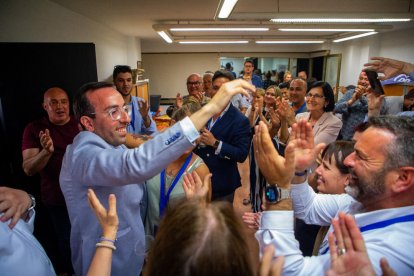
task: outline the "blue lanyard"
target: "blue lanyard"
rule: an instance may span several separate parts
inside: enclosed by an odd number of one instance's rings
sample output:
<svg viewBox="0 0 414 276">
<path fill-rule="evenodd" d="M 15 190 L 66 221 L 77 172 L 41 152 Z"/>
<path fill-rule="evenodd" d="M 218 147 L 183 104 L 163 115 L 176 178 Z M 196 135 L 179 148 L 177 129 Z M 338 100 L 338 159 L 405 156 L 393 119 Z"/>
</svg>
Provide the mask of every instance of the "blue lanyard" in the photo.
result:
<svg viewBox="0 0 414 276">
<path fill-rule="evenodd" d="M 161 173 L 160 195 L 159 210 L 160 217 L 162 217 L 169 200 L 170 195 L 172 191 L 181 177 L 188 165 L 192 158 L 192 153 L 190 153 L 190 154 L 186 159 L 184 163 L 178 173 L 175 177 L 168 190 L 167 194 L 165 194 L 165 176 L 166 170 L 164 169 Z"/>
<path fill-rule="evenodd" d="M 135 110 L 132 97 L 131 95 L 131 103 L 132 109 L 131 120 L 130 124 L 134 132 L 135 132 L 135 124 L 134 126 L 135 118 Z"/>
<path fill-rule="evenodd" d="M 410 214 L 410 215 L 403 216 L 386 220 L 374 223 L 361 227 L 360 228 L 361 233 L 367 231 L 377 229 L 384 228 L 391 225 L 398 223 L 413 221 L 414 221 L 414 214 Z M 328 247 L 321 255 L 325 254 L 329 251 L 329 247 Z"/>
</svg>

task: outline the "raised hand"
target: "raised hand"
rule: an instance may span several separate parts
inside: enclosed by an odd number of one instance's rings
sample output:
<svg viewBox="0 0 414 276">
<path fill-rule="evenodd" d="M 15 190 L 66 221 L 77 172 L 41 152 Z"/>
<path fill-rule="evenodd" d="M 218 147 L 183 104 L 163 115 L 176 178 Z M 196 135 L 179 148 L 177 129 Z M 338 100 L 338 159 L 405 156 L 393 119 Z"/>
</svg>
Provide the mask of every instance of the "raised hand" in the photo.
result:
<svg viewBox="0 0 414 276">
<path fill-rule="evenodd" d="M 4 212 L 3 213 L 0 218 L 0 222 L 4 222 L 12 218 L 9 224 L 9 228 L 13 228 L 21 217 L 23 216 L 31 205 L 31 199 L 28 194 L 24 191 L 16 189 L 5 187 L 0 187 L 0 212 Z"/>
<path fill-rule="evenodd" d="M 146 118 L 148 115 L 150 107 L 147 101 L 143 100 L 139 100 L 141 101 L 138 101 L 139 111 L 142 117 L 142 118 Z"/>
<path fill-rule="evenodd" d="M 102 205 L 92 189 L 88 189 L 88 201 L 91 208 L 94 212 L 102 228 L 103 237 L 108 239 L 115 240 L 118 228 L 119 223 L 118 218 L 116 207 L 116 198 L 114 194 L 110 194 L 108 199 L 109 207 L 107 211 L 103 205 Z"/>
<path fill-rule="evenodd" d="M 191 172 L 193 173 L 188 173 L 183 176 L 183 181 L 182 185 L 187 199 L 201 198 L 203 199 L 207 198 L 207 193 L 208 195 L 210 184 L 210 180 L 212 176 L 212 174 L 211 173 L 205 176 L 204 180 L 202 181 L 196 171 Z"/>
<path fill-rule="evenodd" d="M 317 145 L 314 144 L 314 138 L 311 126 L 304 118 L 297 123 L 293 125 L 290 137 L 290 141 L 285 151 L 285 156 L 287 152 L 293 151 L 294 159 L 294 164 L 296 171 L 303 171 L 310 167 L 317 157 L 320 152 L 326 145 L 322 143 Z"/>
<path fill-rule="evenodd" d="M 284 263 L 284 256 L 280 256 L 275 259 L 277 260 L 273 260 L 273 258 L 275 254 L 275 249 L 273 245 L 269 245 L 264 249 L 264 253 L 260 263 L 259 271 L 259 275 L 262 276 L 277 276 L 282 275 L 282 271 Z"/>
<path fill-rule="evenodd" d="M 255 134 L 253 138 L 254 147 L 256 160 L 258 163 L 260 170 L 266 179 L 268 183 L 272 184 L 276 183 L 282 188 L 286 188 L 290 186 L 290 182 L 293 176 L 295 168 L 294 165 L 294 151 L 285 152 L 285 158 L 279 155 L 275 148 L 273 144 L 267 127 L 265 123 L 261 122 L 255 128 Z"/>
<path fill-rule="evenodd" d="M 51 139 L 50 133 L 48 129 L 45 129 L 45 131 L 40 131 L 39 135 L 41 146 L 49 153 L 53 153 L 54 151 L 54 147 L 52 137 Z"/>
<path fill-rule="evenodd" d="M 385 96 L 383 95 L 378 95 L 371 90 L 367 93 L 368 109 L 368 117 L 374 116 L 378 116 L 380 113 L 382 102 Z"/>
<path fill-rule="evenodd" d="M 175 105 L 179 108 L 181 108 L 183 105 L 183 98 L 180 93 L 177 93 L 176 96 Z"/>
<path fill-rule="evenodd" d="M 331 268 L 327 273 L 327 275 L 376 275 L 369 258 L 367 252 L 363 238 L 359 229 L 355 221 L 351 215 L 347 215 L 340 211 L 338 219 L 333 219 L 332 224 L 334 229 L 334 233 L 329 233 L 328 237 L 331 260 Z"/>
<path fill-rule="evenodd" d="M 401 61 L 388 58 L 380 57 L 372 57 L 370 62 L 369 62 L 363 65 L 366 66 L 365 70 L 371 70 L 384 74 L 384 76 L 378 78 L 381 79 L 388 79 L 400 74 L 405 73 L 403 74 L 408 74 L 414 71 L 414 65 L 412 64 Z"/>
</svg>

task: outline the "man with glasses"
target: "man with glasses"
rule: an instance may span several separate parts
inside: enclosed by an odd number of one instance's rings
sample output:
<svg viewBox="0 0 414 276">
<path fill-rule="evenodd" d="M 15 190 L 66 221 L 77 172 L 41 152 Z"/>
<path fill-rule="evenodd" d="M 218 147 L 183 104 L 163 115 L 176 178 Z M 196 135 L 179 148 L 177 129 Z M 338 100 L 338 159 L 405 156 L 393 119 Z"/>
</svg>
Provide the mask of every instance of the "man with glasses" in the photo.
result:
<svg viewBox="0 0 414 276">
<path fill-rule="evenodd" d="M 79 132 L 77 120 L 69 115 L 69 100 L 68 96 L 64 90 L 58 87 L 54 87 L 47 90 L 44 94 L 44 98 L 43 107 L 48 116 L 30 123 L 26 127 L 24 131 L 22 145 L 23 164 L 22 165 L 25 173 L 30 176 L 40 173 L 41 200 L 45 207 L 51 222 L 52 228 L 58 240 L 58 247 L 57 258 L 60 265 L 54 264 L 58 273 L 71 273 L 72 269 L 70 257 L 70 248 L 69 244 L 70 232 L 70 223 L 64 198 L 59 185 L 59 175 L 63 158 L 67 145 L 72 143 L 73 139 Z"/>
<path fill-rule="evenodd" d="M 238 93 L 247 94 L 244 89 L 253 90 L 252 86 L 241 80 L 223 85 L 210 102 L 200 110 L 157 135 L 151 140 L 134 149 L 127 149 L 124 145 L 126 138 L 126 128 L 131 120 L 129 116 L 130 110 L 119 93 L 109 83 L 89 83 L 80 88 L 74 99 L 74 114 L 84 130 L 76 136 L 72 145 L 68 146 L 63 162 L 60 178 L 61 188 L 66 201 L 72 226 L 71 239 L 72 261 L 76 275 L 85 275 L 95 252 L 95 245 L 101 241 L 108 241 L 108 237 L 101 237 L 101 228 L 93 213 L 88 207 L 86 197 L 88 188 L 92 186 L 100 202 L 106 202 L 110 193 L 116 194 L 119 225 L 117 240 L 113 242 L 117 249 L 113 252 L 112 265 L 112 275 L 139 275 L 142 267 L 145 255 L 145 241 L 144 230 L 140 214 L 140 203 L 142 199 L 144 181 L 158 174 L 170 163 L 175 160 L 194 145 L 195 140 L 199 137 L 199 132 L 213 115 L 224 109 L 228 104 L 232 96 Z"/>
<path fill-rule="evenodd" d="M 133 86 L 132 79 L 132 71 L 130 67 L 125 65 L 119 65 L 114 67 L 113 74 L 113 81 L 115 86 L 117 90 L 122 96 L 126 104 L 131 105 L 131 121 L 127 128 L 128 133 L 151 135 L 157 130 L 155 122 L 152 120 L 150 112 L 149 103 L 143 99 L 138 97 L 132 96 L 131 94 Z"/>
<path fill-rule="evenodd" d="M 187 79 L 186 83 L 187 87 L 188 95 L 184 96 L 183 99 L 183 103 L 193 102 L 195 101 L 199 102 L 202 106 L 208 103 L 210 99 L 210 98 L 203 94 L 203 83 L 202 79 L 200 75 L 196 73 L 192 73 Z"/>
</svg>

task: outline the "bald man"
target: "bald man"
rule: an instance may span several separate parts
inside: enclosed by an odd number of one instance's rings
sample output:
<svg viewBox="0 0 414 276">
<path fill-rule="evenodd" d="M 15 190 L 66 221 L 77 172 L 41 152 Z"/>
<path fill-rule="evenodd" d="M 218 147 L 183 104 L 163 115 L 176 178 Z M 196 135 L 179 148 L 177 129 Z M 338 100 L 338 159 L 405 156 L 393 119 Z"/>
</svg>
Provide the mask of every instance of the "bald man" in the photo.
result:
<svg viewBox="0 0 414 276">
<path fill-rule="evenodd" d="M 54 87 L 47 90 L 44 95 L 43 107 L 47 114 L 47 116 L 28 124 L 24 131 L 22 145 L 23 164 L 22 165 L 25 173 L 30 176 L 40 173 L 41 183 L 41 201 L 45 205 L 53 229 L 57 236 L 59 249 L 58 259 L 62 267 L 56 266 L 57 273 L 72 273 L 72 269 L 70 255 L 70 223 L 63 195 L 60 189 L 59 182 L 59 177 L 63 156 L 66 150 L 66 146 L 72 143 L 74 138 L 79 132 L 77 121 L 69 115 L 69 109 L 70 107 L 68 95 L 62 88 Z"/>
</svg>

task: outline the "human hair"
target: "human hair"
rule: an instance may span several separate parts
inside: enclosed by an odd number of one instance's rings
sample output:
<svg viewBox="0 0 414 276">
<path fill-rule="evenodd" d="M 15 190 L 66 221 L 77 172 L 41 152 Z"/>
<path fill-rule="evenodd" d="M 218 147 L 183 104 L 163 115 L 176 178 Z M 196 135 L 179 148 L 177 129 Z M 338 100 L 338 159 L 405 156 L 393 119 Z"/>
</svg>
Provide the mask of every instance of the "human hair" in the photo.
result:
<svg viewBox="0 0 414 276">
<path fill-rule="evenodd" d="M 296 78 L 298 77 L 294 78 L 290 81 L 290 85 L 292 85 L 293 82 L 300 82 L 303 87 L 305 88 L 304 91 L 309 92 L 309 90 L 307 82 L 301 78 Z"/>
<path fill-rule="evenodd" d="M 265 90 L 262 88 L 256 88 L 255 93 L 260 96 L 263 97 L 265 96 Z"/>
<path fill-rule="evenodd" d="M 80 124 L 80 118 L 86 115 L 92 118 L 95 118 L 95 109 L 90 102 L 86 94 L 89 92 L 92 92 L 99 89 L 108 87 L 112 87 L 112 84 L 105 82 L 89 82 L 80 87 L 78 91 L 75 94 L 73 100 L 73 108 L 74 116 Z M 83 128 L 85 127 L 81 124 Z"/>
<path fill-rule="evenodd" d="M 369 118 L 369 128 L 375 128 L 384 129 L 394 134 L 395 138 L 392 142 L 387 145 L 383 145 L 388 155 L 384 163 L 384 167 L 389 168 L 397 168 L 405 166 L 414 166 L 414 118 L 402 116 L 375 116 Z"/>
<path fill-rule="evenodd" d="M 292 73 L 291 72 L 287 70 L 287 71 L 284 72 L 283 79 L 288 75 L 292 75 Z"/>
<path fill-rule="evenodd" d="M 277 98 L 281 98 L 283 95 L 280 88 L 279 87 L 275 85 L 273 85 L 269 86 L 266 90 L 267 91 L 269 89 L 274 89 L 275 93 L 275 97 Z"/>
<path fill-rule="evenodd" d="M 279 84 L 279 88 L 282 89 L 286 88 L 289 89 L 290 87 L 290 82 L 283 82 Z"/>
<path fill-rule="evenodd" d="M 117 65 L 114 67 L 113 74 L 113 82 L 115 82 L 116 78 L 119 73 L 131 73 L 132 76 L 132 71 L 130 67 L 131 66 L 125 65 Z"/>
<path fill-rule="evenodd" d="M 349 174 L 350 172 L 349 167 L 345 166 L 343 162 L 347 156 L 351 154 L 354 150 L 354 144 L 356 143 L 349 141 L 336 141 L 327 145 L 322 152 L 321 157 L 322 155 L 322 160 L 327 159 L 330 165 L 331 164 L 332 156 L 336 157 L 335 158 L 335 165 L 342 174 Z"/>
<path fill-rule="evenodd" d="M 172 113 L 171 118 L 173 120 L 176 122 L 177 122 L 185 118 L 186 117 L 191 115 L 200 109 L 201 109 L 201 104 L 198 102 L 191 102 L 184 104 L 181 108 L 177 109 Z"/>
<path fill-rule="evenodd" d="M 410 99 L 414 99 L 414 89 L 411 89 L 405 96 L 404 94 L 404 99 L 408 99 L 406 100 Z"/>
<path fill-rule="evenodd" d="M 246 61 L 245 59 L 244 65 L 246 65 L 246 63 L 250 63 L 254 68 L 254 64 L 253 60 L 247 59 Z"/>
<path fill-rule="evenodd" d="M 334 110 L 335 105 L 334 98 L 334 94 L 332 88 L 329 83 L 321 81 L 317 81 L 313 83 L 312 83 L 308 89 L 307 92 L 308 92 L 312 89 L 317 87 L 321 87 L 323 92 L 323 96 L 325 97 L 325 101 L 327 102 L 327 105 L 323 107 L 325 112 L 330 112 Z"/>
<path fill-rule="evenodd" d="M 361 133 L 365 131 L 369 126 L 368 122 L 363 122 L 355 126 L 354 131 L 355 132 L 361 132 Z"/>
<path fill-rule="evenodd" d="M 225 69 L 230 70 L 231 70 L 232 65 L 230 64 L 232 63 L 228 62 L 225 64 Z"/>
<path fill-rule="evenodd" d="M 234 78 L 233 74 L 231 72 L 223 70 L 219 70 L 215 72 L 212 79 L 213 83 L 217 78 L 226 78 L 230 81 L 232 81 Z"/>
<path fill-rule="evenodd" d="M 198 275 L 204 276 L 215 275 L 253 275 L 252 263 L 244 231 L 239 218 L 235 214 L 231 204 L 227 202 L 214 202 L 210 204 L 202 204 L 196 200 L 185 200 L 180 202 L 173 208 L 168 209 L 159 226 L 155 240 L 149 252 L 147 269 L 148 275 L 157 276 L 179 275 L 183 276 Z"/>
</svg>

